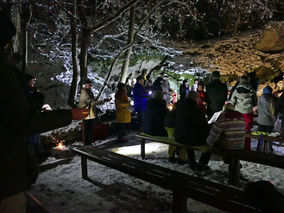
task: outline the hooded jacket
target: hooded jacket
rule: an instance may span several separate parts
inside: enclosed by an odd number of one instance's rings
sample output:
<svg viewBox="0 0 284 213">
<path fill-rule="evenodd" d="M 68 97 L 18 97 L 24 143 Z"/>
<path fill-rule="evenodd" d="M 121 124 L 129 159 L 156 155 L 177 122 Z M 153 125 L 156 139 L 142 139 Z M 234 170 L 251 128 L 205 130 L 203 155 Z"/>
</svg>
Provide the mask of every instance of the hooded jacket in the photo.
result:
<svg viewBox="0 0 284 213">
<path fill-rule="evenodd" d="M 250 84 L 244 84 L 240 83 L 236 88 L 232 95 L 230 102 L 235 106 L 235 110 L 241 112 L 239 113 L 245 114 L 253 112 L 253 107 L 256 106 L 257 102 L 257 97 L 255 92 L 252 88 Z"/>
</svg>

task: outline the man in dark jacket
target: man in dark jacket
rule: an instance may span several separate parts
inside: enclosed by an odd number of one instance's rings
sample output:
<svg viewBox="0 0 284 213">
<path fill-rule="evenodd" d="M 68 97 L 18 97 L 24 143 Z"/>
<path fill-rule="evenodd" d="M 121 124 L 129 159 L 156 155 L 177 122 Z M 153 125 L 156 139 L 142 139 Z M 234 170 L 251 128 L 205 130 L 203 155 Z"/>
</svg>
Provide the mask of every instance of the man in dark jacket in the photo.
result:
<svg viewBox="0 0 284 213">
<path fill-rule="evenodd" d="M 198 93 L 190 90 L 187 97 L 183 103 L 177 108 L 176 115 L 175 126 L 176 124 L 175 133 L 175 138 L 177 142 L 181 143 L 186 145 L 193 146 L 205 145 L 207 137 L 209 133 L 209 128 L 205 117 L 201 110 L 198 107 L 199 102 L 201 100 Z M 193 150 L 188 150 L 188 160 L 190 165 L 193 170 L 198 166 L 204 166 L 208 164 L 210 158 L 210 154 L 206 153 L 202 153 L 200 159 L 199 164 L 196 163 L 195 158 L 195 154 Z"/>
<path fill-rule="evenodd" d="M 155 91 L 152 98 L 147 101 L 145 114 L 144 116 L 144 120 L 143 127 L 144 133 L 157 136 L 167 136 L 167 133 L 164 127 L 164 118 L 168 112 L 168 109 L 167 109 L 165 100 L 163 98 L 163 92 L 161 91 Z"/>
<path fill-rule="evenodd" d="M 183 79 L 183 82 L 180 86 L 180 101 L 183 102 L 185 100 L 186 96 L 190 90 L 189 87 L 188 82 L 189 81 L 185 79 L 184 81 Z"/>
<path fill-rule="evenodd" d="M 206 86 L 206 91 L 208 100 L 207 105 L 207 111 L 208 121 L 212 117 L 215 112 L 217 112 L 221 111 L 227 99 L 227 95 L 228 93 L 227 89 L 227 85 L 221 82 L 220 79 L 220 74 L 218 71 L 214 71 L 212 74 L 212 82 Z"/>
<path fill-rule="evenodd" d="M 26 210 L 24 192 L 36 178 L 37 174 L 37 166 L 36 162 L 26 162 L 36 158 L 29 158 L 25 146 L 26 138 L 30 135 L 47 131 L 68 125 L 72 119 L 81 119 L 85 117 L 85 110 L 78 109 L 74 110 L 59 110 L 41 113 L 41 112 L 30 113 L 27 102 L 18 78 L 17 69 L 10 65 L 7 61 L 5 54 L 5 50 L 15 33 L 15 29 L 13 25 L 0 7 L 0 27 L 1 31 L 0 38 L 0 121 L 0 169 L 1 173 L 0 178 L 0 213 L 24 213 Z"/>
</svg>

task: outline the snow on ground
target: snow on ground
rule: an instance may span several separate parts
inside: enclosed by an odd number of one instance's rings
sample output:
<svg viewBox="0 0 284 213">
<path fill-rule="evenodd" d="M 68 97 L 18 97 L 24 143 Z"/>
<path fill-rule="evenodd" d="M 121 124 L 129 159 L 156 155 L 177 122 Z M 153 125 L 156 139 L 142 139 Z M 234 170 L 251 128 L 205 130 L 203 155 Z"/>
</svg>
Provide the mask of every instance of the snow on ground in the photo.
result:
<svg viewBox="0 0 284 213">
<path fill-rule="evenodd" d="M 48 209 L 51 213 L 71 213 L 75 212 L 86 213 L 96 212 L 101 213 L 159 213 L 166 213 L 171 212 L 172 195 L 171 191 L 165 190 L 157 186 L 122 173 L 88 160 L 88 167 L 89 177 L 94 181 L 92 183 L 81 178 L 81 164 L 79 156 L 75 156 L 69 164 L 61 165 L 41 173 L 37 181 L 30 190 Z M 200 174 L 195 173 L 186 165 L 170 164 L 167 160 L 167 145 L 156 143 L 146 143 L 146 152 L 147 162 L 183 172 L 187 174 L 196 175 L 200 175 L 204 178 L 221 183 L 227 184 L 228 174 L 228 167 L 221 159 L 216 156 L 212 157 L 209 165 L 211 170 Z M 241 170 L 241 179 L 243 186 L 248 181 L 267 180 L 273 182 L 276 186 L 284 188 L 284 176 L 283 170 L 277 168 L 246 162 L 241 162 L 243 166 Z M 121 144 L 115 144 L 110 141 L 106 143 L 100 142 L 105 146 L 112 143 L 109 147 L 112 151 L 135 158 L 139 159 L 140 150 L 139 141 L 130 135 L 127 143 Z M 199 213 L 218 213 L 222 211 L 193 200 L 188 199 L 188 208 L 190 212 Z M 273 146 L 279 155 L 284 153 L 284 147 Z M 255 148 L 256 141 L 252 143 Z M 50 162 L 55 159 L 49 159 Z"/>
</svg>

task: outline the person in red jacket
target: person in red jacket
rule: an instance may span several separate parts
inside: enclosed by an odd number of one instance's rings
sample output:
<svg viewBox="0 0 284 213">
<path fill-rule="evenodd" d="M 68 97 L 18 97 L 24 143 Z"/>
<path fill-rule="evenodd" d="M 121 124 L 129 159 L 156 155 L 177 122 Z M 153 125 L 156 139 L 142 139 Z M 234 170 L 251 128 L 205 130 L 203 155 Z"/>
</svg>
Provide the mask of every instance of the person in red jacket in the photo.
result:
<svg viewBox="0 0 284 213">
<path fill-rule="evenodd" d="M 207 97 L 207 96 L 204 90 L 204 83 L 201 81 L 199 81 L 198 84 L 197 91 L 199 94 L 201 100 L 200 101 L 198 105 L 198 106 L 205 115 L 206 113 Z"/>
</svg>

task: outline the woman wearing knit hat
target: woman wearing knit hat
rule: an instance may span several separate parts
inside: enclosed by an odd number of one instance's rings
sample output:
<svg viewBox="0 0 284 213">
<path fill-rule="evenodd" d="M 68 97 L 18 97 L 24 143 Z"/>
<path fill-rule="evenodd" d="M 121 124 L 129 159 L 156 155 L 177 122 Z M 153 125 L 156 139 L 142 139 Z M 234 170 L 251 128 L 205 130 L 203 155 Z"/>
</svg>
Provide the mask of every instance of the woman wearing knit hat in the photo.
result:
<svg viewBox="0 0 284 213">
<path fill-rule="evenodd" d="M 272 88 L 268 86 L 267 86 L 263 89 L 263 93 L 258 100 L 258 108 L 257 106 L 258 116 L 257 120 L 258 126 L 258 131 L 262 131 L 270 133 L 273 131 L 274 124 L 275 118 L 275 106 L 276 102 L 275 98 L 272 93 Z M 257 150 L 261 150 L 261 141 L 259 141 L 257 146 Z M 272 146 L 272 142 L 269 142 L 269 151 L 273 152 Z"/>
</svg>

